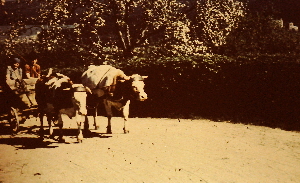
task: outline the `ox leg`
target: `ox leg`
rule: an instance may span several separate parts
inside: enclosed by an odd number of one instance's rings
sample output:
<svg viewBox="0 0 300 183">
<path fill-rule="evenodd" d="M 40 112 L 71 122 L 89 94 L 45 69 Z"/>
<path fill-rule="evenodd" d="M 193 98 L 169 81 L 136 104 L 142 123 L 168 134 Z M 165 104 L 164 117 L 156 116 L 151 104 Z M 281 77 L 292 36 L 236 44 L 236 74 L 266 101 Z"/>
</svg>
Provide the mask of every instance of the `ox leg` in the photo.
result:
<svg viewBox="0 0 300 183">
<path fill-rule="evenodd" d="M 84 127 L 82 127 L 82 125 L 84 126 L 85 118 L 86 120 L 85 116 L 80 115 L 79 116 L 78 111 L 76 111 L 77 115 L 76 113 L 76 123 L 77 121 L 78 130 L 77 141 L 80 143 L 82 143 L 83 139 L 83 133 Z"/>
<path fill-rule="evenodd" d="M 99 128 L 99 126 L 97 122 L 98 110 L 97 111 L 98 106 L 98 104 L 95 108 L 95 112 L 93 118 L 94 118 L 94 122 L 95 130 L 98 130 Z"/>
<path fill-rule="evenodd" d="M 63 136 L 63 126 L 62 115 L 63 114 L 59 113 L 58 118 L 58 122 L 59 132 L 59 136 L 58 141 L 61 142 L 65 142 L 65 140 Z"/>
<path fill-rule="evenodd" d="M 39 136 L 41 139 L 44 139 L 44 135 L 43 120 L 44 115 L 41 111 L 39 114 L 40 121 L 40 125 Z"/>
<path fill-rule="evenodd" d="M 105 99 L 104 102 L 104 104 L 108 120 L 107 131 L 108 134 L 112 134 L 111 125 L 112 111 L 111 107 L 112 107 L 110 102 L 109 101 Z"/>
<path fill-rule="evenodd" d="M 77 122 L 78 128 L 78 132 L 77 139 L 78 143 L 82 143 L 83 139 L 83 135 L 82 131 L 81 122 Z"/>
<path fill-rule="evenodd" d="M 112 116 L 107 116 L 108 120 L 107 130 L 107 134 L 112 134 L 111 125 L 111 120 Z"/>
<path fill-rule="evenodd" d="M 84 120 L 83 124 L 84 122 L 83 127 L 84 125 L 83 131 L 83 135 L 84 137 L 88 137 L 91 133 L 91 131 L 89 129 L 89 122 L 87 114 L 84 118 L 85 118 L 85 122 Z"/>
<path fill-rule="evenodd" d="M 123 113 L 124 121 L 124 125 L 123 130 L 125 134 L 128 133 L 130 132 L 127 130 L 126 129 L 126 122 L 128 121 L 129 115 L 129 108 L 130 100 L 128 100 L 123 108 Z"/>
<path fill-rule="evenodd" d="M 48 125 L 49 133 L 49 138 L 55 139 L 54 138 L 54 131 L 52 125 L 53 116 L 50 114 L 45 115 L 47 116 Z"/>
</svg>

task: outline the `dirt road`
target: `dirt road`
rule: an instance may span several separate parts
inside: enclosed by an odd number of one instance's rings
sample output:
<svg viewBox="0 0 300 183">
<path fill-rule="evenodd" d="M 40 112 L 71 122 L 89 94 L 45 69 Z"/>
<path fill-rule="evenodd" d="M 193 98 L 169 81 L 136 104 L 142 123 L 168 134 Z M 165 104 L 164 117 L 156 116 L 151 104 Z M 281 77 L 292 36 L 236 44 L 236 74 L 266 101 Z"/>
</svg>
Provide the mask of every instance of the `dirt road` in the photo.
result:
<svg viewBox="0 0 300 183">
<path fill-rule="evenodd" d="M 245 183 L 269 183 L 300 182 L 300 133 L 241 124 L 219 123 L 206 120 L 192 120 L 137 118 L 130 119 L 129 134 L 122 134 L 122 118 L 113 118 L 112 135 L 105 134 L 105 119 L 101 117 L 100 131 L 92 130 L 93 137 L 84 139 L 82 144 L 76 143 L 75 130 L 66 130 L 67 134 L 66 139 L 68 143 L 58 143 L 54 140 L 46 139 L 41 143 L 37 137 L 38 123 L 35 119 L 27 120 L 22 126 L 21 132 L 12 138 L 7 134 L 0 134 L 0 182 L 7 183 L 28 183 L 35 182 L 42 183 L 47 182 L 51 183 L 64 182 L 70 183 L 85 182 L 117 183 L 122 182 L 163 182 L 191 182 L 228 183 L 232 182 Z M 65 123 L 65 128 L 75 128 L 76 126 L 70 120 Z"/>
</svg>

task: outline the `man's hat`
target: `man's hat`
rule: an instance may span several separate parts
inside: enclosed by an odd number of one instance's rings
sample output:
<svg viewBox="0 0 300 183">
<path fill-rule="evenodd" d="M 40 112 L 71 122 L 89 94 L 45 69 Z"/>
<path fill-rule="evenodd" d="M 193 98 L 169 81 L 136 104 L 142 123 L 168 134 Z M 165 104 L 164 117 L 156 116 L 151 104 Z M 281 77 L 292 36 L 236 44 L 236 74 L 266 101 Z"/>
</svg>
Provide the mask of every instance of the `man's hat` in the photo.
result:
<svg viewBox="0 0 300 183">
<path fill-rule="evenodd" d="M 13 58 L 13 62 L 16 63 L 20 63 L 22 61 L 18 58 Z"/>
</svg>

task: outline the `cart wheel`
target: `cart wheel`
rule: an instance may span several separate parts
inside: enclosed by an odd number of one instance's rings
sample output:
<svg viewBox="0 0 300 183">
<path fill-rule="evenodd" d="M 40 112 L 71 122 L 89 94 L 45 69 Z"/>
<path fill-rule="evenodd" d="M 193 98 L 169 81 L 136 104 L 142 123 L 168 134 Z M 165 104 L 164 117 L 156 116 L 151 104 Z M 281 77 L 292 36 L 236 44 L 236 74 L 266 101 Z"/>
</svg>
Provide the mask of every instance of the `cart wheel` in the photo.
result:
<svg viewBox="0 0 300 183">
<path fill-rule="evenodd" d="M 16 109 L 13 107 L 11 107 L 9 115 L 9 120 L 11 128 L 13 133 L 16 133 L 19 129 L 19 118 L 18 114 L 17 109 Z"/>
</svg>

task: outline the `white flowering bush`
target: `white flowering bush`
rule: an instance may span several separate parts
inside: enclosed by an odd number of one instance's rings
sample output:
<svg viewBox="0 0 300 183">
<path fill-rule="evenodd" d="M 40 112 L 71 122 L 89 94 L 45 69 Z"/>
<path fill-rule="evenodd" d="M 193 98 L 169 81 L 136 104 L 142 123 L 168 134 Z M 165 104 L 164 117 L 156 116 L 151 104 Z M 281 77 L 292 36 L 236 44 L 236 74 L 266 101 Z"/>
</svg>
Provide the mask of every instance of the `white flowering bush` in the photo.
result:
<svg viewBox="0 0 300 183">
<path fill-rule="evenodd" d="M 232 30 L 238 27 L 240 18 L 245 15 L 245 8 L 243 3 L 239 1 L 235 0 L 205 0 L 204 3 L 197 0 L 197 19 L 199 24 L 202 28 L 204 41 L 209 45 L 219 46 L 225 44 L 226 44 L 226 37 L 230 34 Z"/>
</svg>

